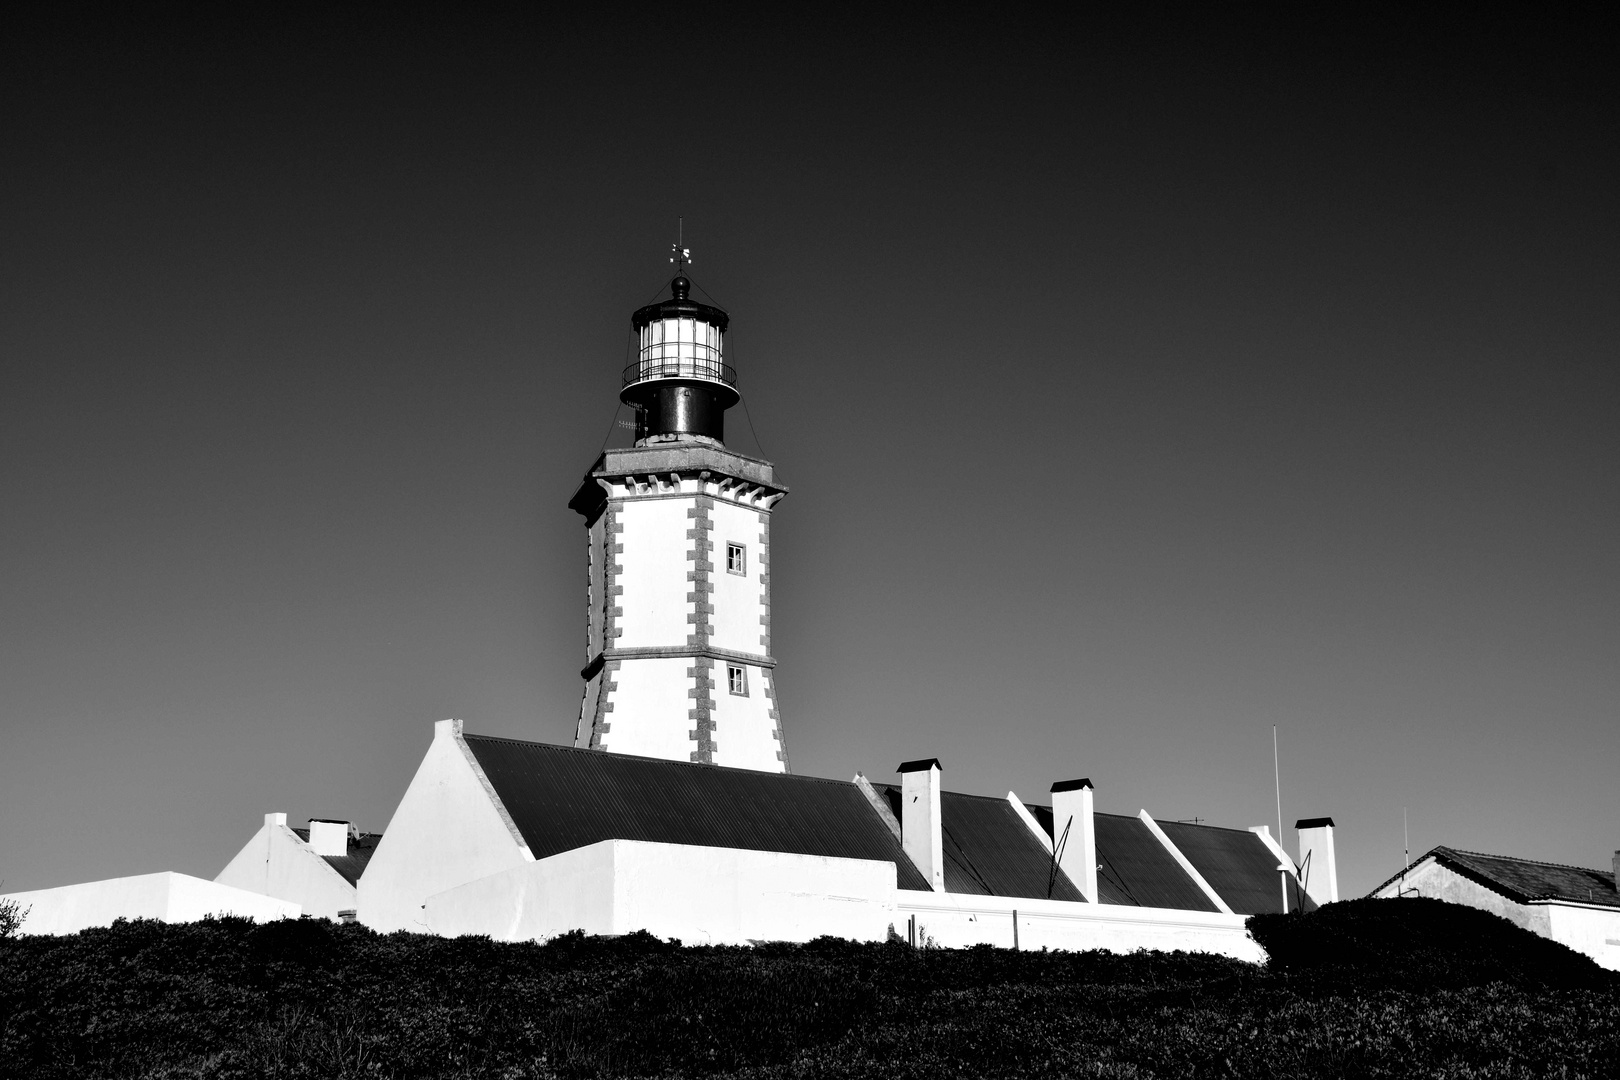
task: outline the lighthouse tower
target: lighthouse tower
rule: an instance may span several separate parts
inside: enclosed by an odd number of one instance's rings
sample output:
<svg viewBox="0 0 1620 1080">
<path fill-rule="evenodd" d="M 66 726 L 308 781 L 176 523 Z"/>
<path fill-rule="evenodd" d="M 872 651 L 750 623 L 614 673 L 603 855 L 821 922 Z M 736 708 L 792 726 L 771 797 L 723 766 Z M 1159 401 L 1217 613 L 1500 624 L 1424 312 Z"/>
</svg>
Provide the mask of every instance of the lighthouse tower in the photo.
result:
<svg viewBox="0 0 1620 1080">
<path fill-rule="evenodd" d="M 734 370 L 724 363 L 728 316 L 723 310 L 690 300 L 690 281 L 683 274 L 672 279 L 670 299 L 641 308 L 631 316 L 638 354 L 624 373 L 621 400 L 636 411 L 634 447 L 607 451 L 596 461 L 569 505 L 585 518 L 589 549 L 587 657 L 576 745 L 607 751 L 780 772 L 788 769 L 775 693 L 770 645 L 770 518 L 774 506 L 786 493 L 769 462 L 729 451 L 723 444 L 724 412 L 739 401 Z"/>
</svg>

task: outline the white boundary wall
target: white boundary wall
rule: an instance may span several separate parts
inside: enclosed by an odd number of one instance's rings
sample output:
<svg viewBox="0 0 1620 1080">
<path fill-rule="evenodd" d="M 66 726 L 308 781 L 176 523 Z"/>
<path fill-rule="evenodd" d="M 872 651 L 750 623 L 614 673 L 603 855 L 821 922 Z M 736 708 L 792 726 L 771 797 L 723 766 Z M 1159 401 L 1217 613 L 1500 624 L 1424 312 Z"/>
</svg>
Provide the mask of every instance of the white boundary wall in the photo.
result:
<svg viewBox="0 0 1620 1080">
<path fill-rule="evenodd" d="M 195 922 L 209 915 L 241 916 L 261 922 L 298 917 L 301 912 L 298 904 L 175 872 L 161 872 L 6 895 L 0 898 L 13 901 L 29 911 L 20 929 L 23 934 L 48 935 L 72 934 L 88 928 L 109 926 L 117 919 L 154 919 L 169 923 Z"/>
<path fill-rule="evenodd" d="M 1130 951 L 1141 949 L 1209 952 L 1262 963 L 1266 954 L 1248 935 L 1242 915 L 897 890 L 893 863 L 616 840 L 605 841 L 501 872 L 428 897 L 423 905 L 427 929 L 444 936 L 485 934 L 496 940 L 545 940 L 576 929 L 592 935 L 618 935 L 640 930 L 692 944 L 738 944 L 771 940 L 804 941 L 823 935 L 870 941 L 884 939 L 891 928 L 904 937 L 915 918 L 918 945 L 953 948 L 984 944 L 1007 948 Z"/>
<path fill-rule="evenodd" d="M 896 890 L 896 929 L 904 936 L 915 917 L 917 944 L 959 949 L 983 943 L 1008 949 L 1015 946 L 1014 924 L 1016 918 L 1016 944 L 1021 949 L 1104 950 L 1121 953 L 1142 949 L 1170 951 L 1177 950 L 1217 953 L 1252 962 L 1263 962 L 1267 955 L 1248 934 L 1243 915 L 1034 899 Z"/>
<path fill-rule="evenodd" d="M 884 940 L 893 919 L 896 875 L 891 862 L 611 839 L 553 856 L 428 897 L 424 907 L 428 928 L 442 935 L 485 934 L 497 940 L 545 940 L 578 928 L 590 934 L 615 935 L 640 930 L 692 944 L 741 944 L 760 941 L 807 941 L 822 935 L 869 941 Z"/>
</svg>

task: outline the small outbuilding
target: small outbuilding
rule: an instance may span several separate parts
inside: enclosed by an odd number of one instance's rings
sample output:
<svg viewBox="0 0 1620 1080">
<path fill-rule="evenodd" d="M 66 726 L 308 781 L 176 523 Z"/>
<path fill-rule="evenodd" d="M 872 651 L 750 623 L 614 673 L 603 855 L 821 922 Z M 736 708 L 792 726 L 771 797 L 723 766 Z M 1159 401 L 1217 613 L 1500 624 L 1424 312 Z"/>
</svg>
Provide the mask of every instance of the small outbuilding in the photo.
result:
<svg viewBox="0 0 1620 1080">
<path fill-rule="evenodd" d="M 360 832 L 348 821 L 311 818 L 306 829 L 289 828 L 286 813 L 265 814 L 263 825 L 215 878 L 216 882 L 298 904 L 306 916 L 348 921 L 355 919 L 357 884 L 380 837 Z"/>
<path fill-rule="evenodd" d="M 1612 867 L 1607 871 L 1466 851 L 1439 845 L 1374 889 L 1371 898 L 1429 897 L 1490 911 L 1519 926 L 1585 954 L 1607 969 L 1620 970 L 1620 852 L 1616 852 Z"/>
</svg>

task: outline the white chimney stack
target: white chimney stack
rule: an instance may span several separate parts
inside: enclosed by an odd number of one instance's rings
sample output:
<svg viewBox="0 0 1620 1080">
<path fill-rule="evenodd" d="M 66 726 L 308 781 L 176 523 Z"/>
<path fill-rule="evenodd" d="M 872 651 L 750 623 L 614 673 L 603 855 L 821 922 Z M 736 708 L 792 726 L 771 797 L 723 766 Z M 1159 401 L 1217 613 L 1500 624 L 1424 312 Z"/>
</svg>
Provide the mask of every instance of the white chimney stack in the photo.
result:
<svg viewBox="0 0 1620 1080">
<path fill-rule="evenodd" d="M 1053 817 L 1054 849 L 1057 853 L 1059 866 L 1090 903 L 1098 903 L 1097 860 L 1094 820 L 1094 788 L 1089 778 L 1054 783 L 1051 788 Z"/>
<path fill-rule="evenodd" d="M 1316 904 L 1321 905 L 1339 901 L 1334 840 L 1334 821 L 1329 817 L 1302 819 L 1297 821 L 1300 874 L 1307 893 Z"/>
<path fill-rule="evenodd" d="M 906 854 L 936 892 L 945 892 L 940 795 L 942 768 L 937 758 L 903 762 L 897 770 L 901 775 L 902 808 L 901 812 L 902 845 Z"/>
<path fill-rule="evenodd" d="M 309 846 L 320 856 L 346 856 L 351 827 L 348 822 L 322 819 L 309 819 Z"/>
</svg>

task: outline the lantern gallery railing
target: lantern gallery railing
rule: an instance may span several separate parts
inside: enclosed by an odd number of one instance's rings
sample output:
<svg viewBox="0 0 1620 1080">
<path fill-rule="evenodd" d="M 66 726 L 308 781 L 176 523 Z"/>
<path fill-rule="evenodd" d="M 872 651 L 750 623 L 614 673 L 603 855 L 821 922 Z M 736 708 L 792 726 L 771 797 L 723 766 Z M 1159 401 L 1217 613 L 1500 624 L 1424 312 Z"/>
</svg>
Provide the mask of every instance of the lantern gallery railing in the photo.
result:
<svg viewBox="0 0 1620 1080">
<path fill-rule="evenodd" d="M 627 386 L 639 382 L 662 379 L 692 378 L 717 382 L 736 387 L 736 373 L 734 369 L 708 356 L 689 353 L 685 355 L 647 356 L 625 368 L 623 374 L 623 385 Z M 691 349 L 691 344 L 685 344 L 685 349 Z"/>
</svg>

